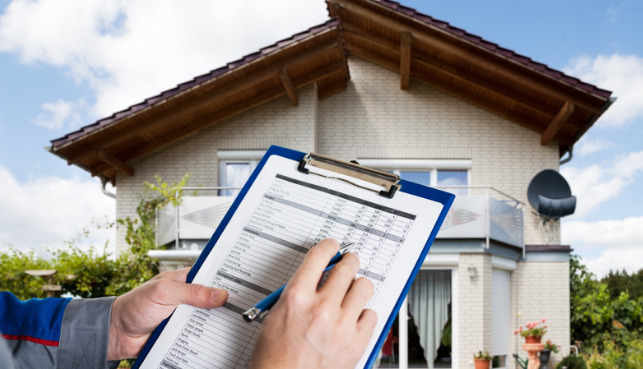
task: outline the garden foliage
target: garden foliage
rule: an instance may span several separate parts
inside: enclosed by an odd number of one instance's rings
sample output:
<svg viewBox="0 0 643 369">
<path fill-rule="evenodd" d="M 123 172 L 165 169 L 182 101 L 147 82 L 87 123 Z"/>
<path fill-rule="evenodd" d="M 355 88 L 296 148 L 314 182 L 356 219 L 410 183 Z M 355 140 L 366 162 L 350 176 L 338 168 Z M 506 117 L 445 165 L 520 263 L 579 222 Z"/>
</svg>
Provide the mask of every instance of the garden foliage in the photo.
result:
<svg viewBox="0 0 643 369">
<path fill-rule="evenodd" d="M 643 295 L 639 293 L 643 287 L 642 270 L 629 276 L 626 272 L 620 273 L 611 273 L 600 282 L 581 262 L 580 257 L 572 255 L 570 262 L 570 285 L 571 299 L 570 304 L 572 341 L 579 344 L 590 369 L 635 368 L 643 368 Z M 634 291 L 635 295 L 630 295 L 629 287 Z"/>
<path fill-rule="evenodd" d="M 46 293 L 40 288 L 45 284 L 44 278 L 27 275 L 26 270 L 56 269 L 58 273 L 51 278 L 50 284 L 58 284 L 63 288 L 61 293 L 82 297 L 97 297 L 119 295 L 127 292 L 148 280 L 158 273 L 158 262 L 147 255 L 148 251 L 156 248 L 155 239 L 155 211 L 168 203 L 179 204 L 188 178 L 187 173 L 178 184 L 169 185 L 157 177 L 157 184 L 144 183 L 146 191 L 137 208 L 137 217 L 133 218 L 118 219 L 116 224 L 126 228 L 126 241 L 131 249 L 114 257 L 107 252 L 107 243 L 100 251 L 92 246 L 86 251 L 75 245 L 90 232 L 85 229 L 82 234 L 67 242 L 60 248 L 53 251 L 52 259 L 46 259 L 38 255 L 33 251 L 25 252 L 13 248 L 5 252 L 0 252 L 0 290 L 13 292 L 19 299 L 44 298 Z M 114 223 L 93 223 L 94 227 L 114 227 Z"/>
</svg>

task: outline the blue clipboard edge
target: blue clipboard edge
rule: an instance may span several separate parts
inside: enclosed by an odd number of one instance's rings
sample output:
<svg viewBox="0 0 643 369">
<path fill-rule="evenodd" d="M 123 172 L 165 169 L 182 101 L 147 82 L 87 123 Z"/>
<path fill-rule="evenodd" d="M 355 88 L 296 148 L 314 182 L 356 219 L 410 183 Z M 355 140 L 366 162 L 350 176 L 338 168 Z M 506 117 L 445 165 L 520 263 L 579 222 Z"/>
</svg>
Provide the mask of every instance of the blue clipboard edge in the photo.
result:
<svg viewBox="0 0 643 369">
<path fill-rule="evenodd" d="M 382 331 L 366 363 L 365 368 L 371 368 L 375 362 L 382 347 L 388 333 L 409 291 L 411 286 L 425 259 L 432 245 L 455 198 L 455 195 L 450 193 L 403 180 L 400 180 L 401 187 L 400 191 L 416 196 L 432 200 L 443 204 L 443 208 L 438 218 L 412 271 Z"/>
<path fill-rule="evenodd" d="M 455 198 L 455 195 L 432 188 L 401 180 L 401 191 L 413 195 L 429 199 L 443 204 L 443 209 L 439 216 L 420 256 L 402 292 L 395 305 L 391 314 L 388 318 L 383 330 L 366 363 L 365 369 L 372 367 L 397 314 L 430 248 Z M 229 210 L 219 225 L 187 276 L 187 283 L 191 283 L 216 243 L 245 196 L 251 187 L 270 156 L 276 155 L 290 159 L 298 162 L 304 158 L 306 153 L 278 146 L 272 145 L 267 151 L 232 204 Z M 153 332 L 141 351 L 131 369 L 138 369 L 144 360 L 172 316 L 171 314 Z"/>
</svg>

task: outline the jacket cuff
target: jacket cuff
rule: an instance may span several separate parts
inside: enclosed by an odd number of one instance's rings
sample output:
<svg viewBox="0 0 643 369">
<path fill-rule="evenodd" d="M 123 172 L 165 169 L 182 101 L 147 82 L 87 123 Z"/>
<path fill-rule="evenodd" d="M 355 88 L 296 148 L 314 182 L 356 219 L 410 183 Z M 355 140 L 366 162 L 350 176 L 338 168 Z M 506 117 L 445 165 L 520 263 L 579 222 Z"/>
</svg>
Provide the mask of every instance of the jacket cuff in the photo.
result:
<svg viewBox="0 0 643 369">
<path fill-rule="evenodd" d="M 61 326 L 58 356 L 58 368 L 118 368 L 119 360 L 107 362 L 110 323 L 112 304 L 116 297 L 105 297 L 90 299 L 72 299 L 65 310 Z"/>
</svg>

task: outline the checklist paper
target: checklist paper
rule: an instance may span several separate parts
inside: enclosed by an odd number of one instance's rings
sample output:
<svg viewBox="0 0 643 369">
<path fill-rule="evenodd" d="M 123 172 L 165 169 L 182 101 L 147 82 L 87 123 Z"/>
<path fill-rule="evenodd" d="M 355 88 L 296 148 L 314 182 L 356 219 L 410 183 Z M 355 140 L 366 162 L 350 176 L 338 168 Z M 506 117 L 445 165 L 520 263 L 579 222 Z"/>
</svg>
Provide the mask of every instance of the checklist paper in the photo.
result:
<svg viewBox="0 0 643 369">
<path fill-rule="evenodd" d="M 273 155 L 268 160 L 204 262 L 192 282 L 229 290 L 228 302 L 222 307 L 208 310 L 182 305 L 178 307 L 142 363 L 141 368 L 199 369 L 206 368 L 249 368 L 252 351 L 261 329 L 261 322 L 247 323 L 240 314 L 288 282 L 303 260 L 308 250 L 323 239 L 333 237 L 343 244 L 355 242 L 353 249 L 360 257 L 361 265 L 357 278 L 368 278 L 375 284 L 375 291 L 367 305 L 378 314 L 378 323 L 368 348 L 357 367 L 364 367 L 416 263 L 443 208 L 443 204 L 401 192 L 396 193 L 393 199 L 383 197 L 374 192 L 334 179 L 298 172 L 296 161 Z"/>
</svg>

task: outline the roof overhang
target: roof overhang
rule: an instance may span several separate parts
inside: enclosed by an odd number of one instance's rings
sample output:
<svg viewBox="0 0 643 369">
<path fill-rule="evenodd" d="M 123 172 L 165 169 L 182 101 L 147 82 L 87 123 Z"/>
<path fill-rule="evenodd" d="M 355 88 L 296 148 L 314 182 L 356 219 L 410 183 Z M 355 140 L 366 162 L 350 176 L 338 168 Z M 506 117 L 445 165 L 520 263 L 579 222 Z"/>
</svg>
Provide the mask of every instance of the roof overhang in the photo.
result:
<svg viewBox="0 0 643 369">
<path fill-rule="evenodd" d="M 341 18 L 344 31 L 345 44 L 350 54 L 363 58 L 400 74 L 400 89 L 408 89 L 411 78 L 443 91 L 540 134 L 542 146 L 557 141 L 561 158 L 609 106 L 611 92 L 583 82 L 481 38 L 392 1 L 352 0 L 326 0 L 329 15 Z"/>
<path fill-rule="evenodd" d="M 133 176 L 134 170 L 128 162 L 258 105 L 284 95 L 288 96 L 293 105 L 298 105 L 297 89 L 312 83 L 316 83 L 319 99 L 344 90 L 350 78 L 346 56 L 352 54 L 400 74 L 400 89 L 409 89 L 411 79 L 424 83 L 540 134 L 542 145 L 557 144 L 562 158 L 612 103 L 611 93 L 564 74 L 516 53 L 392 1 L 354 0 L 327 0 L 328 11 L 333 19 L 185 83 L 52 142 L 50 152 L 115 184 L 116 171 Z"/>
<path fill-rule="evenodd" d="M 325 23 L 270 46 L 227 65 L 162 93 L 143 102 L 53 141 L 49 151 L 73 164 L 91 172 L 92 176 L 100 176 L 115 184 L 117 170 L 126 175 L 134 175 L 134 169 L 128 162 L 256 106 L 284 95 L 288 96 L 293 105 L 298 105 L 297 89 L 312 83 L 316 83 L 318 98 L 324 98 L 344 89 L 350 78 L 339 20 L 331 19 Z"/>
</svg>

